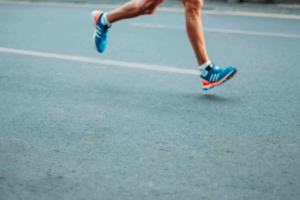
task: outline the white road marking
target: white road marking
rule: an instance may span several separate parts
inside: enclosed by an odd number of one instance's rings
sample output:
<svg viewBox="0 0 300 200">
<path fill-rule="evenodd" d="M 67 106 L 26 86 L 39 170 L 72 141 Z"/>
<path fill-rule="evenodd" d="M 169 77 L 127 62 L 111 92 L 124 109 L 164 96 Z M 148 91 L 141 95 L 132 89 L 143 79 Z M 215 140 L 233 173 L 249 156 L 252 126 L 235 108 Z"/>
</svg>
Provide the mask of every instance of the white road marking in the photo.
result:
<svg viewBox="0 0 300 200">
<path fill-rule="evenodd" d="M 49 53 L 30 51 L 14 49 L 6 48 L 1 48 L 0 46 L 0 52 L 18 54 L 26 55 L 30 56 L 43 57 L 58 59 L 60 59 L 72 61 L 85 62 L 104 65 L 110 65 L 114 66 L 130 68 L 134 68 L 150 70 L 166 72 L 195 75 L 200 75 L 200 72 L 197 70 L 193 70 L 177 68 L 164 66 L 155 65 L 138 63 L 109 60 L 105 60 L 86 57 L 74 56 L 58 54 L 53 53 Z"/>
<path fill-rule="evenodd" d="M 0 0 L 0 4 L 10 4 L 29 5 L 33 5 L 54 6 L 75 7 L 101 8 L 104 8 L 113 9 L 117 8 L 121 5 L 109 4 L 100 4 L 78 3 L 73 3 L 51 2 L 38 2 L 28 1 Z M 262 17 L 273 18 L 292 19 L 300 19 L 300 15 L 280 14 L 255 12 L 239 11 L 232 11 L 212 10 L 202 10 L 201 13 L 205 15 L 205 14 L 222 15 L 244 16 L 251 17 Z M 171 12 L 184 13 L 184 9 L 182 8 L 163 7 L 159 7 L 158 6 L 157 11 L 164 12 Z"/>
<path fill-rule="evenodd" d="M 254 12 L 240 11 L 229 11 L 211 10 L 206 10 L 202 11 L 203 14 L 207 14 L 222 15 L 228 15 L 239 16 L 256 17 L 276 18 L 287 19 L 300 19 L 300 15 L 293 15 L 285 14 L 267 13 Z"/>
<path fill-rule="evenodd" d="M 269 36 L 276 37 L 295 38 L 300 38 L 300 35 L 292 34 L 276 33 L 266 32 L 248 31 L 239 30 L 229 29 L 208 28 L 203 28 L 204 32 L 211 32 L 224 33 L 243 34 L 250 35 Z M 185 30 L 185 28 L 184 26 L 174 25 L 160 24 L 142 23 L 132 23 L 129 25 L 137 27 L 157 28 L 174 29 L 178 29 Z"/>
</svg>

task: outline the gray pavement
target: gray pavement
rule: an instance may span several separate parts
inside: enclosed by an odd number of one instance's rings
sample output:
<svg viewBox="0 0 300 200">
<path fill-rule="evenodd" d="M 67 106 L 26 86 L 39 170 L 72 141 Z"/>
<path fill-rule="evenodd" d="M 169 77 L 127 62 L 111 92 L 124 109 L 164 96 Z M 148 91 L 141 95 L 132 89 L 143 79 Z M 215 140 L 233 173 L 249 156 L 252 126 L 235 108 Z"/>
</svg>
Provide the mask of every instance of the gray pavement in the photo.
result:
<svg viewBox="0 0 300 200">
<path fill-rule="evenodd" d="M 280 37 L 219 32 L 205 32 L 207 48 L 211 60 L 220 66 L 235 65 L 239 70 L 237 75 L 227 83 L 208 92 L 202 91 L 199 79 L 196 75 L 189 75 L 129 68 L 0 52 L 0 200 L 26 199 L 30 200 L 125 199 L 254 199 L 275 200 L 284 199 L 295 200 L 300 199 L 300 103 L 300 75 L 299 66 L 300 38 Z M 93 28 L 90 21 L 91 8 L 0 4 L 0 48 L 7 48 L 110 60 L 168 66 L 187 69 L 197 69 L 196 61 L 184 30 L 170 28 L 166 25 L 184 26 L 184 13 L 158 12 L 153 15 L 116 23 L 110 31 L 107 51 L 103 54 L 97 54 L 92 43 Z M 203 18 L 204 27 L 223 29 L 289 34 L 300 34 L 300 20 L 205 14 Z M 166 28 L 133 27 L 131 23 L 165 24 Z"/>
<path fill-rule="evenodd" d="M 300 2 L 297 4 L 275 4 L 257 3 L 251 2 L 253 3 L 231 3 L 224 1 L 204 0 L 203 10 L 226 11 L 249 12 L 258 13 L 256 12 L 262 13 L 281 14 L 296 15 L 300 15 Z M 70 4 L 86 6 L 87 5 L 91 6 L 95 6 L 99 4 L 122 5 L 129 0 L 71 0 L 0 0 L 0 1 L 15 2 L 28 3 L 32 4 L 41 3 L 54 3 L 59 2 L 65 4 Z M 180 0 L 164 0 L 160 7 L 184 8 Z"/>
</svg>

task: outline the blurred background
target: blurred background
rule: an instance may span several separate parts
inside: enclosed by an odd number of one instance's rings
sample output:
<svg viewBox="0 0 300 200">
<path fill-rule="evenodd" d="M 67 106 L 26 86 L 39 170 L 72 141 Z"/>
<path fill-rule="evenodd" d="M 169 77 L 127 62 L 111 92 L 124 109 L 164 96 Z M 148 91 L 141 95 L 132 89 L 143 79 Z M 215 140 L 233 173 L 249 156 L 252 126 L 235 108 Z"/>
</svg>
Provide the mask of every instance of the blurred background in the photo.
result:
<svg viewBox="0 0 300 200">
<path fill-rule="evenodd" d="M 289 15 L 293 14 L 300 15 L 300 0 L 204 0 L 204 5 L 203 10 L 210 10 L 233 11 L 242 11 L 251 12 L 272 13 L 289 14 Z M 17 0 L 13 2 L 46 2 L 53 3 L 57 2 L 62 3 L 90 4 L 109 4 L 122 5 L 130 0 L 28 0 Z M 183 8 L 182 4 L 181 4 L 180 0 L 165 0 L 160 7 L 168 7 Z"/>
<path fill-rule="evenodd" d="M 204 0 L 205 2 L 212 3 L 258 3 L 277 4 L 300 4 L 300 0 Z M 129 1 L 127 0 L 31 0 L 31 2 L 43 1 L 44 2 L 66 2 L 85 3 L 101 3 L 118 4 L 123 3 Z M 181 0 L 165 0 L 164 4 L 170 5 L 173 6 L 177 6 L 181 4 L 180 1 Z M 26 0 L 17 0 L 20 1 L 28 1 Z"/>
</svg>

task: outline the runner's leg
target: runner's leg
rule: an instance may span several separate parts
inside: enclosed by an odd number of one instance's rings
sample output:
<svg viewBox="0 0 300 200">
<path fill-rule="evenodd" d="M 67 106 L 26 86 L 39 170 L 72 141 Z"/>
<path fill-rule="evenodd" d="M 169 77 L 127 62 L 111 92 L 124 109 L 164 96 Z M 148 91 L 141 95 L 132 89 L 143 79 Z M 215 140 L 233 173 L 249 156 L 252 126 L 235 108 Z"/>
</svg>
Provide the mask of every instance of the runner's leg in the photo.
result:
<svg viewBox="0 0 300 200">
<path fill-rule="evenodd" d="M 234 66 L 230 66 L 226 68 L 222 68 L 218 67 L 211 63 L 207 55 L 206 49 L 201 18 L 201 11 L 203 4 L 203 0 L 181 0 L 185 8 L 186 30 L 191 43 L 199 65 L 200 75 L 202 83 L 203 90 L 208 90 L 212 88 L 225 82 L 235 75 L 237 71 Z"/>
<path fill-rule="evenodd" d="M 201 17 L 201 12 L 200 14 L 203 4 L 203 0 L 181 0 L 185 8 L 186 29 L 189 38 L 195 53 L 199 66 L 208 61 L 209 59 L 206 52 L 205 43 L 202 24 Z"/>
<path fill-rule="evenodd" d="M 134 0 L 125 4 L 121 7 L 114 10 L 108 13 L 107 14 L 107 18 L 110 23 L 113 23 L 120 20 L 129 18 L 133 18 L 141 15 L 150 14 L 154 13 L 158 5 L 164 1 L 162 0 Z"/>
<path fill-rule="evenodd" d="M 145 14 L 151 14 L 155 12 L 155 10 L 159 4 L 163 2 L 163 0 L 134 0 L 125 4 L 119 8 L 107 13 L 100 11 L 94 11 L 91 13 L 92 17 L 93 24 L 95 25 L 95 29 L 94 33 L 93 38 L 94 45 L 98 52 L 102 53 L 106 50 L 107 40 L 108 30 L 114 22 L 124 19 L 136 17 Z"/>
</svg>

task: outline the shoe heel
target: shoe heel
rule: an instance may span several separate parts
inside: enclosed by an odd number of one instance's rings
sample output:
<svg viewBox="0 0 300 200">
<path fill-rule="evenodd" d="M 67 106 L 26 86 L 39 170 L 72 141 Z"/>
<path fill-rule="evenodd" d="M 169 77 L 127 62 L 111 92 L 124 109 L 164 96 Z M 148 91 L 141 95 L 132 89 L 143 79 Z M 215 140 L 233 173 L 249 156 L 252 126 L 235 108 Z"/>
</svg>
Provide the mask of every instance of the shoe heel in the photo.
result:
<svg viewBox="0 0 300 200">
<path fill-rule="evenodd" d="M 94 17 L 98 12 L 100 17 L 100 14 L 101 16 L 102 11 L 94 10 L 93 12 L 92 10 L 91 17 L 92 23 L 95 28 L 96 26 L 96 25 L 97 21 L 96 23 Z"/>
</svg>

